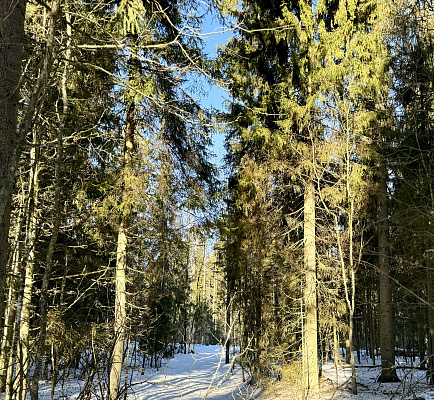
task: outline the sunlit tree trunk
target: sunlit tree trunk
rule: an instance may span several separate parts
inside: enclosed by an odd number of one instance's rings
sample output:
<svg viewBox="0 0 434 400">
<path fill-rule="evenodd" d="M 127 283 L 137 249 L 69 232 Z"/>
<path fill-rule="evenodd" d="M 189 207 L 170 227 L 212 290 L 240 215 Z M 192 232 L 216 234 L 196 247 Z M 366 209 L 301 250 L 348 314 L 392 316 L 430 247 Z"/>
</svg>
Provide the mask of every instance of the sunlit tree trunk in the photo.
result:
<svg viewBox="0 0 434 400">
<path fill-rule="evenodd" d="M 40 304 L 40 317 L 39 322 L 40 328 L 36 351 L 34 373 L 33 371 L 32 383 L 30 392 L 32 400 L 38 400 L 38 383 L 41 376 L 43 356 L 45 351 L 48 311 L 48 287 L 53 265 L 53 257 L 57 242 L 58 235 L 60 230 L 60 226 L 63 207 L 62 197 L 61 169 L 63 143 L 62 138 L 62 129 L 58 129 L 55 168 L 55 182 L 54 205 L 54 218 L 50 241 L 48 246 L 41 289 Z"/>
<path fill-rule="evenodd" d="M 348 273 L 347 271 L 347 266 L 345 262 L 343 252 L 340 235 L 338 220 L 336 218 L 335 222 L 336 232 L 338 240 L 338 248 L 343 280 L 345 296 L 348 312 L 348 333 L 346 355 L 346 362 L 350 363 L 352 371 L 351 385 L 353 394 L 357 394 L 357 387 L 355 366 L 353 338 L 354 334 L 354 323 L 355 301 L 355 274 L 353 252 L 353 227 L 354 205 L 354 200 L 350 199 L 348 214 L 348 233 L 349 237 L 348 260 Z M 349 174 L 347 174 L 347 196 L 350 197 L 350 192 L 348 180 L 349 178 Z M 350 283 L 347 275 L 347 274 L 350 274 Z"/>
<path fill-rule="evenodd" d="M 28 212 L 28 224 L 26 230 L 25 249 L 26 267 L 22 305 L 20 322 L 19 343 L 19 365 L 17 369 L 17 375 L 19 382 L 18 400 L 24 400 L 26 396 L 27 386 L 27 379 L 29 368 L 29 354 L 30 340 L 29 342 L 31 306 L 32 307 L 31 299 L 33 287 L 33 274 L 35 262 L 35 249 L 37 222 L 37 215 L 36 213 L 38 201 L 38 180 L 39 168 L 35 159 L 30 178 L 31 185 Z"/>
<path fill-rule="evenodd" d="M 25 201 L 25 206 L 21 206 L 23 213 L 23 222 L 19 223 L 18 232 L 24 231 L 24 243 L 23 248 L 13 264 L 19 265 L 19 292 L 17 295 L 15 323 L 13 335 L 14 335 L 7 368 L 6 367 L 4 357 L 8 351 L 2 351 L 0 363 L 7 372 L 6 387 L 6 399 L 11 397 L 13 392 L 17 391 L 19 400 L 23 400 L 25 395 L 20 388 L 25 384 L 27 373 L 28 359 L 27 355 L 29 343 L 28 342 L 31 288 L 33 281 L 33 270 L 35 249 L 36 227 L 36 215 L 38 191 L 38 173 L 39 169 L 38 165 L 39 143 L 37 133 L 35 132 L 30 155 L 30 169 L 28 183 L 28 189 Z M 16 377 L 13 376 L 13 370 L 15 365 L 14 360 L 16 354 L 18 358 L 16 365 Z M 8 300 L 8 311 L 16 303 Z M 7 325 L 11 326 L 10 311 L 7 312 L 9 322 Z M 11 344 L 10 336 L 3 344 Z M 27 334 L 22 335 L 23 331 Z M 5 335 L 8 336 L 5 329 Z"/>
<path fill-rule="evenodd" d="M 213 327 L 214 332 L 216 328 L 216 316 L 215 312 L 216 296 L 216 286 L 217 282 L 216 271 L 216 267 L 214 264 L 213 273 L 213 290 L 212 309 Z"/>
<path fill-rule="evenodd" d="M 352 372 L 351 385 L 353 394 L 357 394 L 357 387 L 354 352 L 354 317 L 356 305 L 355 302 L 355 278 L 354 241 L 355 198 L 357 189 L 353 187 L 353 177 L 352 152 L 353 146 L 350 129 L 347 126 L 345 134 L 345 154 L 343 158 L 343 165 L 345 168 L 344 183 L 345 181 L 345 205 L 343 211 L 346 217 L 347 221 L 345 228 L 348 235 L 348 245 L 345 258 L 344 251 L 342 242 L 338 217 L 335 215 L 335 227 L 344 288 L 345 297 L 348 313 L 348 332 L 346 358 L 346 362 L 350 363 Z M 349 114 L 345 117 L 349 121 Z M 360 252 L 359 257 L 362 257 Z"/>
<path fill-rule="evenodd" d="M 53 257 L 57 242 L 64 203 L 62 200 L 62 190 L 61 167 L 63 160 L 63 139 L 68 109 L 68 102 L 65 75 L 61 80 L 61 88 L 63 107 L 62 112 L 58 114 L 59 125 L 57 131 L 57 138 L 54 177 L 54 201 L 53 214 L 54 218 L 44 266 L 45 268 L 41 287 L 40 306 L 40 317 L 39 322 L 40 328 L 36 348 L 36 353 L 34 361 L 34 368 L 30 390 L 31 400 L 38 400 L 39 382 L 42 372 L 43 356 L 45 351 L 48 317 L 48 287 L 54 262 Z M 60 8 L 60 0 L 56 0 L 52 2 L 51 9 L 49 30 L 47 38 L 47 47 L 51 48 L 47 52 L 45 63 L 46 64 L 53 58 L 54 52 L 54 39 L 56 31 L 56 24 L 58 15 Z M 45 65 L 45 74 L 49 73 L 49 65 Z"/>
<path fill-rule="evenodd" d="M 20 283 L 20 278 L 21 244 L 21 234 L 25 220 L 24 205 L 24 191 L 20 197 L 20 210 L 17 225 L 15 228 L 15 237 L 10 266 L 11 273 L 6 282 L 7 285 L 5 298 L 6 302 L 4 323 L 3 332 L 1 339 L 0 362 L 0 394 L 7 388 L 7 373 L 11 356 L 14 352 L 14 333 L 17 305 L 17 301 Z"/>
<path fill-rule="evenodd" d="M 332 325 L 333 333 L 333 344 L 334 364 L 335 368 L 336 368 L 341 364 L 341 360 L 339 348 L 338 338 L 337 329 L 337 325 L 336 316 L 335 312 L 332 312 L 332 321 L 333 327 Z"/>
<path fill-rule="evenodd" d="M 126 229 L 123 222 L 121 222 L 118 233 L 116 265 L 115 292 L 115 344 L 113 349 L 110 376 L 110 398 L 114 399 L 118 396 L 120 385 L 123 357 L 125 337 L 126 313 L 126 295 L 125 291 L 126 287 L 126 275 L 125 271 L 126 267 L 126 258 L 127 242 Z"/>
<path fill-rule="evenodd" d="M 9 279 L 5 317 L 6 322 L 3 333 L 2 350 L 0 354 L 0 367 L 2 384 L 5 383 L 5 400 L 11 400 L 17 386 L 14 377 L 15 364 L 17 352 L 17 346 L 19 342 L 19 331 L 23 298 L 23 288 L 25 271 L 25 267 L 27 256 L 26 245 L 23 246 L 23 230 L 26 231 L 28 218 L 28 206 L 32 183 L 30 183 L 28 194 L 24 190 L 23 184 L 19 207 L 20 211 L 16 228 L 13 255 L 11 264 L 12 274 Z"/>
<path fill-rule="evenodd" d="M 205 304 L 206 300 L 206 238 L 203 242 L 203 282 L 202 295 L 202 299 Z"/>
<path fill-rule="evenodd" d="M 310 179 L 305 188 L 304 201 L 304 264 L 305 268 L 304 307 L 305 315 L 303 349 L 303 368 L 305 376 L 305 389 L 314 389 L 318 387 L 318 380 L 319 376 L 318 365 L 318 354 L 317 309 L 317 284 L 316 255 L 315 228 L 315 189 L 313 181 Z"/>
<path fill-rule="evenodd" d="M 122 203 L 120 221 L 118 231 L 115 279 L 115 319 L 114 323 L 115 331 L 115 342 L 112 354 L 110 377 L 110 398 L 113 400 L 119 395 L 126 331 L 126 279 L 127 257 L 127 246 L 128 242 L 127 235 L 130 208 L 128 205 L 128 197 L 131 190 L 132 159 L 134 148 L 134 144 L 135 122 L 134 118 L 135 110 L 135 104 L 131 103 L 127 109 L 125 138 L 124 143 L 124 163 Z"/>
</svg>

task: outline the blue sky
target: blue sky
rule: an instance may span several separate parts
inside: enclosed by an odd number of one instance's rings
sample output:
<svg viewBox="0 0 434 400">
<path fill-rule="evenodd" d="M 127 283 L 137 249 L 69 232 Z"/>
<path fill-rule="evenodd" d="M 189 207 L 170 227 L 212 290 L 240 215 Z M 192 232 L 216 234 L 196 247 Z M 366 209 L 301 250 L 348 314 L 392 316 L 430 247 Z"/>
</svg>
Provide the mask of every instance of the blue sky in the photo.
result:
<svg viewBox="0 0 434 400">
<path fill-rule="evenodd" d="M 204 21 L 201 32 L 204 42 L 204 52 L 211 58 L 217 55 L 216 50 L 218 46 L 225 45 L 229 39 L 233 36 L 233 32 L 224 26 L 214 13 L 208 13 L 204 19 Z M 215 85 L 207 83 L 203 79 L 204 85 L 204 94 L 200 102 L 207 108 L 213 108 L 218 110 L 225 111 L 225 105 L 223 104 L 229 100 L 227 93 Z M 225 154 L 224 143 L 224 133 L 217 133 L 213 135 L 213 151 L 216 155 L 214 161 L 219 167 L 223 167 L 223 158 Z"/>
</svg>

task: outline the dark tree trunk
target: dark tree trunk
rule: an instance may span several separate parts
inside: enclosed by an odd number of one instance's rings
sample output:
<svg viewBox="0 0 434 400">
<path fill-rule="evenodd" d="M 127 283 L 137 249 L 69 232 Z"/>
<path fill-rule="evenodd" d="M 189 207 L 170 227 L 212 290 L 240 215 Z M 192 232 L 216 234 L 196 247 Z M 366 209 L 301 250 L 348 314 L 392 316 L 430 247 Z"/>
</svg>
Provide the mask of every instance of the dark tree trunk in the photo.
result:
<svg viewBox="0 0 434 400">
<path fill-rule="evenodd" d="M 393 328 L 393 314 L 390 281 L 389 248 L 389 228 L 388 217 L 387 194 L 387 171 L 383 160 L 380 166 L 380 177 L 377 200 L 378 227 L 379 291 L 379 319 L 380 335 L 381 363 L 382 371 L 378 381 L 385 382 L 394 382 L 399 381 L 395 367 L 394 343 Z"/>
<path fill-rule="evenodd" d="M 433 275 L 432 271 L 434 254 L 433 250 L 430 249 L 430 251 L 427 251 L 425 257 L 426 268 L 427 290 L 428 312 L 428 370 L 427 375 L 428 381 L 430 385 L 434 385 L 434 307 L 434 294 Z M 423 356 L 421 353 L 421 359 Z"/>
<path fill-rule="evenodd" d="M 230 298 L 229 281 L 228 283 L 228 287 L 226 295 L 226 335 L 225 356 L 225 363 L 229 365 L 230 359 L 230 337 L 231 329 L 230 325 L 231 323 L 230 302 Z"/>
<path fill-rule="evenodd" d="M 3 0 L 0 9 L 0 317 L 4 312 L 4 293 L 6 274 L 6 266 L 8 255 L 8 238 L 10 219 L 12 189 L 18 155 L 20 141 L 17 134 L 19 94 L 18 87 L 21 71 L 22 52 L 24 32 L 24 23 L 26 7 L 26 0 Z"/>
</svg>

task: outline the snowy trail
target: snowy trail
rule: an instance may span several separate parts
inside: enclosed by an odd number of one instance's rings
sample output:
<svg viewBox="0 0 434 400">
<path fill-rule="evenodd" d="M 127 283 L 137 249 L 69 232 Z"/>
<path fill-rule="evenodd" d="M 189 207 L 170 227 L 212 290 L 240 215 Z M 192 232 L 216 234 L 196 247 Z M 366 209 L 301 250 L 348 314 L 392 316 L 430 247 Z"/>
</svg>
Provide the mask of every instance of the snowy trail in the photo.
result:
<svg viewBox="0 0 434 400">
<path fill-rule="evenodd" d="M 172 359 L 167 360 L 167 365 L 151 376 L 147 378 L 139 374 L 135 375 L 133 379 L 133 387 L 128 399 L 135 400 L 165 399 L 193 400 L 208 399 L 212 400 L 245 399 L 253 390 L 242 382 L 241 371 L 238 365 L 231 371 L 230 365 L 225 365 L 223 351 L 220 346 L 210 346 L 196 345 L 194 348 L 195 354 L 178 354 Z M 138 382 L 146 380 L 145 384 Z"/>
<path fill-rule="evenodd" d="M 217 346 L 194 345 L 194 354 L 177 354 L 174 358 L 163 360 L 163 366 L 157 370 L 148 368 L 143 376 L 139 368 L 128 371 L 132 381 L 129 386 L 127 400 L 200 400 L 204 399 L 211 400 L 235 400 L 254 399 L 253 393 L 254 389 L 247 384 L 243 384 L 241 369 L 239 365 L 235 363 L 235 368 L 231 371 L 231 364 L 224 365 L 224 348 Z M 61 387 L 57 385 L 54 398 L 59 399 L 71 400 L 76 399 L 83 388 L 83 382 L 76 380 L 70 380 Z M 46 381 L 40 381 L 39 400 L 50 400 L 50 383 Z M 93 393 L 91 398 L 102 398 L 103 393 Z M 126 376 L 122 376 L 123 383 Z"/>
</svg>

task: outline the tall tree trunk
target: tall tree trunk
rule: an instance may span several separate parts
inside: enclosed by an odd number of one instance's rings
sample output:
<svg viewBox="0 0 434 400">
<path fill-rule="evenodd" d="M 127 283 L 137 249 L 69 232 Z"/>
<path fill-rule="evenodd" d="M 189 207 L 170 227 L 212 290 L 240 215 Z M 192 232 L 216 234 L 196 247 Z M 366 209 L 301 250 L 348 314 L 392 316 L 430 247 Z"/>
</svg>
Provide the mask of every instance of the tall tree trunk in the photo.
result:
<svg viewBox="0 0 434 400">
<path fill-rule="evenodd" d="M 184 315 L 183 326 L 183 348 L 184 354 L 187 354 L 187 332 L 188 334 L 187 328 L 188 318 L 187 307 L 188 291 L 187 289 L 189 280 L 188 267 L 188 265 L 185 271 L 185 275 L 186 289 L 184 300 L 184 307 L 183 311 Z"/>
<path fill-rule="evenodd" d="M 22 262 L 22 234 L 26 221 L 26 215 L 25 206 L 27 197 L 24 189 L 22 189 L 19 202 L 19 213 L 16 224 L 14 228 L 14 238 L 12 252 L 9 262 L 9 268 L 11 273 L 6 280 L 6 285 L 5 302 L 6 300 L 3 331 L 0 341 L 1 345 L 0 352 L 0 394 L 8 387 L 7 374 L 11 355 L 15 352 L 14 346 L 17 342 L 14 342 L 16 322 L 15 321 L 17 310 L 17 303 L 23 280 L 22 278 L 23 272 L 21 268 Z"/>
<path fill-rule="evenodd" d="M 349 245 L 348 268 L 351 280 L 351 285 L 349 285 L 347 274 L 347 267 L 345 263 L 338 220 L 335 216 L 335 226 L 337 238 L 339 255 L 342 273 L 345 297 L 348 311 L 348 336 L 346 342 L 346 363 L 350 363 L 352 371 L 352 393 L 357 395 L 357 384 L 356 379 L 353 338 L 354 338 L 354 323 L 355 301 L 355 274 L 353 256 L 353 216 L 354 204 L 353 200 L 350 200 L 350 209 L 348 215 L 348 223 Z M 347 191 L 348 197 L 350 196 L 349 187 L 347 184 Z"/>
<path fill-rule="evenodd" d="M 16 166 L 16 156 L 21 142 L 17 134 L 19 92 L 18 87 L 21 72 L 22 50 L 24 32 L 24 24 L 27 0 L 3 0 L 0 9 L 0 319 L 4 314 L 4 291 L 6 279 L 8 252 L 8 237 L 10 221 L 10 212 L 13 182 Z"/>
<path fill-rule="evenodd" d="M 130 182 L 132 171 L 132 157 L 134 149 L 135 117 L 134 118 L 135 106 L 134 102 L 128 106 L 126 118 L 126 126 L 124 146 L 123 195 L 122 196 L 123 204 L 118 233 L 115 284 L 115 320 L 114 324 L 115 330 L 115 342 L 112 354 L 110 377 L 110 399 L 114 400 L 119 395 L 126 329 L 126 279 L 127 257 L 127 233 L 129 221 L 129 206 L 127 206 L 129 193 L 132 190 Z"/>
<path fill-rule="evenodd" d="M 206 290 L 206 239 L 204 239 L 203 244 L 203 287 L 202 300 L 205 304 Z"/>
<path fill-rule="evenodd" d="M 428 372 L 427 377 L 430 385 L 434 385 L 434 307 L 434 285 L 433 278 L 434 276 L 432 268 L 434 267 L 434 250 L 432 249 L 426 251 L 425 257 L 427 286 L 428 316 Z"/>
<path fill-rule="evenodd" d="M 306 273 L 304 292 L 305 315 L 303 349 L 303 366 L 305 378 L 305 389 L 314 389 L 318 388 L 318 380 L 319 376 L 318 365 L 318 352 L 317 348 L 318 344 L 317 319 L 317 283 L 315 230 L 315 189 L 313 181 L 310 179 L 305 188 L 304 201 L 304 265 Z"/>
<path fill-rule="evenodd" d="M 35 247 L 37 227 L 37 219 L 39 167 L 39 143 L 38 132 L 34 133 L 33 147 L 30 152 L 31 166 L 29 180 L 29 189 L 28 204 L 26 208 L 28 220 L 26 226 L 26 231 L 23 262 L 25 266 L 25 274 L 23 295 L 21 308 L 19 342 L 19 357 L 17 369 L 17 378 L 19 382 L 19 387 L 18 400 L 24 400 L 26 396 L 27 386 L 27 378 L 29 367 L 29 358 L 28 353 L 30 344 L 29 340 L 30 324 L 31 300 L 33 285 L 33 274 L 35 262 Z"/>
<path fill-rule="evenodd" d="M 31 400 L 38 400 L 39 379 L 42 373 L 42 368 L 43 356 L 45 352 L 47 324 L 48 322 L 48 288 L 53 266 L 53 257 L 57 242 L 60 226 L 63 206 L 62 193 L 61 164 L 63 160 L 63 138 L 68 110 L 68 102 L 66 90 L 66 83 L 65 76 L 62 76 L 61 87 L 63 106 L 62 112 L 59 116 L 59 127 L 57 131 L 57 140 L 55 166 L 54 199 L 54 218 L 50 241 L 48 246 L 45 263 L 45 269 L 41 288 L 40 305 L 40 328 L 34 363 L 34 368 L 30 390 Z M 60 0 L 56 0 L 52 2 L 50 18 L 50 27 L 47 42 L 47 46 L 52 47 L 50 52 L 46 57 L 46 61 L 52 58 L 54 51 L 54 41 L 57 18 L 60 8 Z"/>
<path fill-rule="evenodd" d="M 126 258 L 127 242 L 126 229 L 123 222 L 120 223 L 118 234 L 116 267 L 115 290 L 115 320 L 114 324 L 115 328 L 115 342 L 112 354 L 112 359 L 110 375 L 110 397 L 112 400 L 116 399 L 119 393 L 122 367 L 125 337 L 126 313 L 126 275 L 125 271 L 126 267 Z"/>
<path fill-rule="evenodd" d="M 25 268 L 24 287 L 21 300 L 21 309 L 19 319 L 18 359 L 16 377 L 19 387 L 18 400 L 25 400 L 27 381 L 27 376 L 29 364 L 28 358 L 29 340 L 29 331 L 32 289 L 33 285 L 33 272 L 35 260 L 35 249 L 37 218 L 36 213 L 38 201 L 38 180 L 39 168 L 38 164 L 39 154 L 39 142 L 38 135 L 35 131 L 33 138 L 33 147 L 30 152 L 30 156 L 31 166 L 29 176 L 29 183 L 28 196 L 26 208 L 27 219 L 25 231 L 24 248 L 23 257 L 21 262 Z"/>
<path fill-rule="evenodd" d="M 53 265 L 53 257 L 60 228 L 63 204 L 61 197 L 62 193 L 60 171 L 62 159 L 62 131 L 60 128 L 58 131 L 57 149 L 55 171 L 55 183 L 54 206 L 54 220 L 47 252 L 45 263 L 45 269 L 41 288 L 40 307 L 40 318 L 39 322 L 40 328 L 35 359 L 35 364 L 30 393 L 32 400 L 38 400 L 38 384 L 41 376 L 43 355 L 45 350 L 48 310 L 48 290 L 49 282 Z"/>
<path fill-rule="evenodd" d="M 230 344 L 231 322 L 231 312 L 230 308 L 231 304 L 230 297 L 230 286 L 229 277 L 228 280 L 226 296 L 226 319 L 225 323 L 226 329 L 226 333 L 225 354 L 225 364 L 229 364 L 230 362 Z"/>
<path fill-rule="evenodd" d="M 335 216 L 335 227 L 337 239 L 339 255 L 341 266 L 344 289 L 348 312 L 348 333 L 346 355 L 346 362 L 350 362 L 352 373 L 351 385 L 353 394 L 357 394 L 357 385 L 355 368 L 354 349 L 354 325 L 355 303 L 355 274 L 354 251 L 353 239 L 354 235 L 354 230 L 353 223 L 355 214 L 354 201 L 354 196 L 352 192 L 351 179 L 351 154 L 352 145 L 350 138 L 350 133 L 347 129 L 346 136 L 345 165 L 346 171 L 345 175 L 346 195 L 346 210 L 347 224 L 346 228 L 348 235 L 348 259 L 344 260 L 344 252 L 341 237 L 339 221 L 337 216 Z"/>
<path fill-rule="evenodd" d="M 213 328 L 213 335 L 216 329 L 216 316 L 215 312 L 216 294 L 216 286 L 217 282 L 216 275 L 216 267 L 214 264 L 213 273 L 213 290 L 212 309 Z"/>
<path fill-rule="evenodd" d="M 3 392 L 7 385 L 7 372 L 11 355 L 14 351 L 14 345 L 13 340 L 15 324 L 16 310 L 19 287 L 19 283 L 21 251 L 21 247 L 20 243 L 21 237 L 21 233 L 24 223 L 25 216 L 23 210 L 24 198 L 23 200 L 24 194 L 21 195 L 20 215 L 18 219 L 18 225 L 16 229 L 15 242 L 10 264 L 11 274 L 7 279 L 6 298 L 6 305 L 3 332 L 1 340 L 0 363 L 0 393 Z"/>
<path fill-rule="evenodd" d="M 382 370 L 379 379 L 382 382 L 393 382 L 400 381 L 396 374 L 395 363 L 394 348 L 393 325 L 393 314 L 390 281 L 389 248 L 389 225 L 388 221 L 387 190 L 387 172 L 384 160 L 382 160 L 380 166 L 380 175 L 378 188 L 377 201 L 378 237 L 379 289 L 379 324 L 380 334 L 381 364 Z"/>
<path fill-rule="evenodd" d="M 333 339 L 333 349 L 334 365 L 336 369 L 341 363 L 341 359 L 340 355 L 338 339 L 337 328 L 337 322 L 335 313 L 333 310 L 332 315 L 332 319 Z"/>
<path fill-rule="evenodd" d="M 52 0 L 50 18 L 52 22 L 49 26 L 48 30 L 44 61 L 38 77 L 35 83 L 18 128 L 19 81 L 21 73 L 22 51 L 24 36 L 24 28 L 27 0 L 3 0 L 0 9 L 0 318 L 4 313 L 4 290 L 7 270 L 8 248 L 8 239 L 10 220 L 12 190 L 21 150 L 43 97 L 53 63 L 56 26 L 55 20 L 60 7 L 60 0 Z"/>
<path fill-rule="evenodd" d="M 35 254 L 32 248 L 26 267 L 26 272 L 23 297 L 22 302 L 22 308 L 20 322 L 18 362 L 17 369 L 17 376 L 19 389 L 18 390 L 18 400 L 25 400 L 27 389 L 27 380 L 30 362 L 28 353 L 29 353 L 30 342 L 29 338 L 30 330 L 31 296 L 33 285 L 33 273 L 35 261 Z M 36 237 L 35 228 L 32 231 L 32 236 Z M 36 220 L 36 217 L 32 216 L 32 219 Z"/>
<path fill-rule="evenodd" d="M 0 367 L 2 382 L 5 377 L 5 400 L 11 400 L 15 390 L 14 370 L 17 351 L 16 350 L 19 339 L 19 332 L 23 294 L 23 288 L 25 271 L 24 267 L 26 260 L 26 254 L 23 255 L 22 242 L 22 231 L 26 223 L 27 217 L 25 211 L 25 195 L 23 192 L 22 197 L 22 204 L 19 205 L 21 209 L 14 247 L 14 254 L 12 258 L 12 275 L 9 279 L 11 284 L 8 290 L 5 318 L 6 324 L 4 328 L 4 334 L 0 359 Z"/>
</svg>

